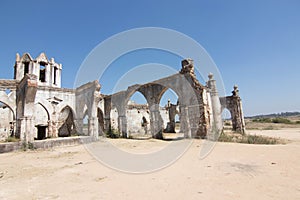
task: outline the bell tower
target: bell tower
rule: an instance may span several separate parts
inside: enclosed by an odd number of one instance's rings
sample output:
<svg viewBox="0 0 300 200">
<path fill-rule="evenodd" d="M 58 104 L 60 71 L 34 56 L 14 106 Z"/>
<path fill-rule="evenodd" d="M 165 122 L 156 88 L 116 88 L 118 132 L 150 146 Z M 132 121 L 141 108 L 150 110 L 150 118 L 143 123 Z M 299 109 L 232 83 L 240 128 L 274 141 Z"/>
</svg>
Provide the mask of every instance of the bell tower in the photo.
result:
<svg viewBox="0 0 300 200">
<path fill-rule="evenodd" d="M 55 62 L 53 57 L 49 61 L 45 53 L 42 53 L 35 59 L 32 58 L 29 53 L 24 53 L 21 58 L 17 52 L 16 57 L 16 59 L 14 69 L 14 79 L 18 80 L 19 81 L 23 79 L 26 74 L 33 74 L 37 76 L 38 78 L 38 85 L 41 86 L 56 87 L 60 88 L 61 86 L 61 75 L 62 65 Z"/>
</svg>

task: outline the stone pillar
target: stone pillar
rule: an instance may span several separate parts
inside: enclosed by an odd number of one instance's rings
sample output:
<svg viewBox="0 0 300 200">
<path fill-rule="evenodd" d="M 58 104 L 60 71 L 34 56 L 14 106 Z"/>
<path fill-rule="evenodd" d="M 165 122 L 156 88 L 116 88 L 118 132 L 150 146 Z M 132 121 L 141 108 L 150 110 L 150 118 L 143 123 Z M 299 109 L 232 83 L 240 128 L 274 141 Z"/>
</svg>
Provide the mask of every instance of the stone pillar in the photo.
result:
<svg viewBox="0 0 300 200">
<path fill-rule="evenodd" d="M 184 137 L 187 138 L 191 138 L 192 134 L 191 135 L 191 130 L 188 117 L 188 107 L 186 106 L 180 105 L 180 128 L 181 130 L 179 131 L 184 133 Z"/>
<path fill-rule="evenodd" d="M 167 122 L 167 126 L 165 130 L 164 131 L 164 132 L 171 133 L 175 133 L 175 128 L 176 124 L 175 120 L 177 105 L 171 104 L 169 99 L 168 103 L 168 107 L 167 107 L 169 114 L 169 122 Z"/>
<path fill-rule="evenodd" d="M 204 112 L 203 105 L 189 105 L 191 106 L 187 106 L 187 124 L 189 131 L 188 130 L 188 135 L 186 135 L 186 137 L 191 138 L 198 138 L 200 137 L 202 138 L 207 135 L 206 134 L 207 132 L 205 128 L 204 114 L 202 113 Z"/>
<path fill-rule="evenodd" d="M 162 134 L 163 128 L 163 121 L 160 114 L 159 109 L 159 104 L 155 104 L 151 106 L 150 107 L 150 115 L 151 133 L 153 138 L 161 139 L 163 138 Z"/>
<path fill-rule="evenodd" d="M 29 142 L 33 142 L 34 140 L 34 130 L 35 130 L 33 117 L 24 116 L 24 117 L 19 118 L 20 126 L 20 139 L 25 142 L 27 143 Z"/>
<path fill-rule="evenodd" d="M 111 126 L 111 120 L 110 116 L 111 110 L 111 97 L 107 97 L 105 98 L 104 99 L 104 130 L 105 132 L 109 131 L 112 127 Z"/>
<path fill-rule="evenodd" d="M 243 113 L 242 107 L 242 103 L 240 99 L 240 97 L 233 97 L 234 99 L 234 106 L 233 113 L 231 113 L 232 117 L 232 121 L 233 129 L 234 131 L 242 133 L 242 134 L 245 133 L 245 123 Z"/>
<path fill-rule="evenodd" d="M 52 81 L 51 74 L 51 65 L 49 64 L 48 63 L 45 67 L 45 81 L 47 86 L 52 86 L 52 84 L 51 79 Z"/>
<path fill-rule="evenodd" d="M 232 102 L 232 106 L 231 110 L 232 120 L 233 130 L 239 132 L 243 134 L 245 133 L 245 124 L 243 112 L 242 103 L 241 99 L 239 95 L 239 92 L 237 84 L 236 86 L 235 84 L 234 89 L 232 92 L 232 96 L 230 97 Z"/>
<path fill-rule="evenodd" d="M 49 121 L 47 122 L 48 124 L 48 128 L 47 126 L 48 132 L 46 137 L 48 137 L 53 138 L 53 134 L 52 121 L 51 120 L 47 120 Z"/>
<path fill-rule="evenodd" d="M 53 138 L 54 138 L 58 137 L 58 133 L 57 124 L 55 121 L 51 120 L 49 120 L 48 123 L 48 137 Z"/>
<path fill-rule="evenodd" d="M 24 69 L 22 67 L 23 64 L 19 61 L 17 63 L 16 61 L 15 68 L 15 73 L 14 71 L 15 75 L 15 79 L 17 80 L 21 80 L 23 78 L 24 74 Z"/>
<path fill-rule="evenodd" d="M 213 78 L 213 74 L 209 74 L 208 86 L 210 89 L 211 102 L 213 118 L 212 118 L 213 120 L 211 124 L 211 131 L 213 131 L 213 135 L 218 134 L 220 134 L 223 128 L 223 125 L 221 113 L 221 105 L 217 89 L 216 82 Z"/>
<path fill-rule="evenodd" d="M 127 120 L 125 115 L 119 115 L 118 118 L 118 126 L 119 126 L 118 128 L 120 132 L 122 135 L 122 137 L 126 138 L 128 137 L 127 130 Z"/>
<path fill-rule="evenodd" d="M 240 109 L 241 123 L 241 133 L 244 134 L 245 134 L 246 131 L 245 124 L 244 116 L 243 111 L 242 102 L 240 99 L 239 104 Z"/>
<path fill-rule="evenodd" d="M 39 73 L 40 67 L 39 63 L 32 63 L 32 74 L 37 75 L 35 76 L 39 77 Z"/>
<path fill-rule="evenodd" d="M 90 117 L 88 120 L 88 130 L 89 136 L 91 136 L 95 138 L 93 139 L 98 139 L 98 118 L 96 117 Z"/>
<path fill-rule="evenodd" d="M 63 65 L 59 64 L 59 68 L 57 70 L 56 79 L 57 87 L 59 87 L 60 89 L 61 85 L 61 76 L 62 66 Z"/>
<path fill-rule="evenodd" d="M 80 135 L 84 134 L 83 131 L 83 119 L 75 119 L 74 121 L 77 131 Z"/>
<path fill-rule="evenodd" d="M 28 68 L 28 72 L 29 74 L 33 74 L 34 70 L 34 62 L 30 62 Z M 25 68 L 25 67 L 24 66 L 24 68 Z"/>
<path fill-rule="evenodd" d="M 109 129 L 111 128 L 111 121 L 110 117 L 105 117 L 104 120 L 104 130 L 102 131 L 106 132 L 110 130 Z"/>
</svg>

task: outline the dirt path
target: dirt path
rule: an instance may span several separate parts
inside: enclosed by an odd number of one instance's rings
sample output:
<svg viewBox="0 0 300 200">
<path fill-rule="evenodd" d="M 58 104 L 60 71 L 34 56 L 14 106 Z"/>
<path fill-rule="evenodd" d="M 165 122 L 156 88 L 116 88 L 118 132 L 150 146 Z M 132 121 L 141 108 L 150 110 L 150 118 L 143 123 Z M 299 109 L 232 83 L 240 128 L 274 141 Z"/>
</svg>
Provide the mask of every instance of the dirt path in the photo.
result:
<svg viewBox="0 0 300 200">
<path fill-rule="evenodd" d="M 299 130 L 281 130 L 281 136 L 286 136 L 294 141 L 284 145 L 254 145 L 227 143 L 218 143 L 210 154 L 203 160 L 199 160 L 199 152 L 203 145 L 202 140 L 195 140 L 189 149 L 177 162 L 166 168 L 153 173 L 136 175 L 119 172 L 111 169 L 99 163 L 81 146 L 64 147 L 41 151 L 15 152 L 0 155 L 0 199 L 173 199 L 284 199 L 300 199 L 300 141 L 300 135 Z M 136 152 L 145 150 L 150 151 L 160 149 L 167 145 L 166 141 L 152 140 L 141 141 L 131 140 L 113 140 L 114 145 L 119 146 L 130 151 Z M 272 131 L 262 131 L 261 134 L 269 135 L 278 134 Z"/>
</svg>

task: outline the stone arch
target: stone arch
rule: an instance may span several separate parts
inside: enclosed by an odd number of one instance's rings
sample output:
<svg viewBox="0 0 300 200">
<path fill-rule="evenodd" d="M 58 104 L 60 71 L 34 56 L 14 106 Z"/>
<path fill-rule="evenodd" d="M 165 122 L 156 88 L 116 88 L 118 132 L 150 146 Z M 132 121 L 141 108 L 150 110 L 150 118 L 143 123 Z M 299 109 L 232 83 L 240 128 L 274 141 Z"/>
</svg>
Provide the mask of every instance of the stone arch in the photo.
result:
<svg viewBox="0 0 300 200">
<path fill-rule="evenodd" d="M 179 98 L 175 91 L 170 88 L 167 88 L 162 91 L 164 92 L 160 94 L 159 99 L 160 109 L 160 113 L 162 117 L 164 126 L 164 132 L 167 133 L 176 133 L 175 129 L 176 123 L 175 118 L 176 114 L 178 114 L 180 113 L 176 113 L 179 101 Z M 175 94 L 172 94 L 176 96 L 176 100 L 172 102 L 171 99 L 170 93 L 174 93 Z M 163 96 L 168 96 L 168 98 L 165 102 L 164 100 L 164 105 L 161 104 L 163 99 Z"/>
<path fill-rule="evenodd" d="M 233 131 L 242 132 L 240 133 L 245 133 L 245 125 L 244 118 L 242 110 L 242 103 L 240 98 L 241 97 L 232 95 L 233 96 L 222 97 L 220 98 L 221 108 L 221 113 L 225 110 L 223 109 L 228 109 L 231 114 L 232 128 Z"/>
<path fill-rule="evenodd" d="M 10 136 L 15 136 L 15 116 L 13 111 L 11 107 L 8 105 L 0 101 L 0 141 L 3 140 L 7 139 Z"/>
<path fill-rule="evenodd" d="M 127 91 L 126 90 L 126 95 L 124 103 L 125 107 L 128 103 L 128 102 L 133 95 L 137 92 L 141 93 L 144 97 L 146 99 L 147 103 L 149 103 L 147 98 L 143 92 L 138 89 L 141 89 L 139 88 L 143 86 L 139 85 L 134 85 L 136 86 L 129 87 Z"/>
<path fill-rule="evenodd" d="M 74 120 L 77 119 L 77 112 L 76 114 L 74 106 L 71 105 L 67 103 L 63 102 L 61 102 L 61 103 L 57 105 L 56 109 L 58 112 L 59 114 L 62 110 L 63 109 L 66 107 L 69 107 L 72 111 L 73 117 L 74 115 Z"/>
<path fill-rule="evenodd" d="M 39 98 L 35 101 L 36 103 L 34 104 L 39 104 L 47 111 L 48 119 L 48 120 L 52 120 L 52 116 L 51 115 L 53 112 L 53 108 L 52 104 L 48 101 L 44 99 L 40 98 Z"/>
<path fill-rule="evenodd" d="M 58 132 L 58 136 L 61 137 L 66 137 L 71 136 L 71 135 L 76 133 L 76 127 L 74 121 L 74 111 L 71 107 L 67 105 L 59 111 L 58 122 L 57 120 Z"/>
<path fill-rule="evenodd" d="M 49 107 L 46 107 L 45 105 L 40 102 L 36 103 L 40 105 L 43 107 L 47 114 L 47 116 L 48 122 L 51 118 L 51 116 L 48 109 Z M 52 107 L 50 107 L 50 108 L 51 108 Z"/>
<path fill-rule="evenodd" d="M 165 93 L 166 91 L 170 89 L 171 90 L 176 94 L 179 102 L 180 102 L 180 99 L 182 99 L 181 91 L 174 87 L 168 87 L 164 86 L 166 87 L 159 93 L 158 98 L 158 102 L 160 102 L 162 97 Z"/>
<path fill-rule="evenodd" d="M 15 98 L 12 98 L 11 95 L 12 94 L 11 92 L 9 97 L 4 91 L 1 91 L 0 94 L 0 102 L 4 103 L 6 105 L 10 108 L 13 113 L 14 119 L 16 119 L 16 112 L 15 114 L 16 108 L 16 103 Z"/>
<path fill-rule="evenodd" d="M 164 131 L 174 133 L 176 133 L 176 123 L 175 118 L 176 114 L 179 115 L 180 121 L 180 130 L 177 130 L 177 132 L 184 133 L 184 137 L 188 138 L 195 137 L 199 137 L 202 131 L 200 128 L 202 124 L 199 120 L 200 119 L 201 107 L 202 106 L 199 101 L 199 96 L 186 79 L 186 78 L 178 76 L 174 76 L 172 80 L 165 80 L 161 83 L 164 87 L 160 92 L 158 96 L 159 103 L 162 97 L 166 91 L 170 89 L 172 91 L 177 95 L 178 100 L 175 105 L 170 104 L 169 112 L 172 111 L 169 116 L 168 123 L 164 127 Z"/>
<path fill-rule="evenodd" d="M 129 102 L 125 105 L 126 107 L 126 115 L 125 113 L 127 124 L 127 137 L 138 137 L 143 136 L 149 133 L 150 131 L 150 116 L 149 107 L 145 95 L 138 90 L 134 90 L 136 91 L 133 93 L 131 91 L 131 95 L 127 102 Z M 146 102 L 142 102 L 134 101 L 134 96 L 139 98 L 140 97 Z M 135 95 L 139 95 L 139 97 L 137 96 Z"/>
<path fill-rule="evenodd" d="M 49 127 L 50 115 L 48 110 L 47 107 L 40 102 L 39 102 L 34 105 L 34 111 L 33 115 L 35 124 L 34 123 L 35 131 L 35 136 L 34 138 L 39 140 L 43 139 L 47 139 L 45 138 L 49 137 Z"/>
<path fill-rule="evenodd" d="M 229 109 L 225 106 L 223 107 L 221 107 L 221 111 L 223 122 L 223 130 L 225 131 L 231 129 L 229 130 L 233 130 L 233 120 L 232 115 L 233 117 L 232 111 L 233 110 Z M 228 112 L 230 115 L 231 116 L 226 115 Z M 230 119 L 230 122 L 227 120 Z"/>
<path fill-rule="evenodd" d="M 4 100 L 0 99 L 0 103 L 5 104 L 9 109 L 12 113 L 13 115 L 13 120 L 16 120 L 16 117 L 14 109 L 13 110 L 12 105 L 7 103 L 7 101 L 2 101 Z"/>
<path fill-rule="evenodd" d="M 26 53 L 23 54 L 20 61 L 23 62 L 29 62 L 33 60 L 30 54 L 26 52 Z"/>
</svg>

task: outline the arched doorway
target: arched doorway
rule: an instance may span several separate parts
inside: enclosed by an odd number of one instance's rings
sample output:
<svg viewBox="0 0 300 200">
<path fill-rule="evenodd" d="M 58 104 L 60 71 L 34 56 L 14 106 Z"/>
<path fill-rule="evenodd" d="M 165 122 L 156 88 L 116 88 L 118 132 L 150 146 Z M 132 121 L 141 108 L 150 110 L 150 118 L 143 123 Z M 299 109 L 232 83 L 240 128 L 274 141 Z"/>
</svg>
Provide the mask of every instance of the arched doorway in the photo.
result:
<svg viewBox="0 0 300 200">
<path fill-rule="evenodd" d="M 135 91 L 131 96 L 126 106 L 126 110 L 127 130 L 127 135 L 130 137 L 141 136 L 146 135 L 151 132 L 150 131 L 150 114 L 149 107 L 147 103 L 147 101 L 143 95 L 143 94 L 138 91 Z"/>
<path fill-rule="evenodd" d="M 177 94 L 170 88 L 166 90 L 161 97 L 160 102 L 160 113 L 163 120 L 164 126 L 164 132 L 167 133 L 175 133 L 181 131 L 177 129 L 180 128 L 180 119 L 179 104 L 179 100 Z"/>
<path fill-rule="evenodd" d="M 223 108 L 222 112 L 223 126 L 223 131 L 226 132 L 231 132 L 233 128 L 232 123 L 232 118 L 230 110 L 226 108 Z"/>
<path fill-rule="evenodd" d="M 36 133 L 34 138 L 38 140 L 46 139 L 48 136 L 48 122 L 50 119 L 49 113 L 45 106 L 40 103 L 37 103 L 35 106 L 35 110 L 34 114 L 35 124 Z"/>
<path fill-rule="evenodd" d="M 15 136 L 15 118 L 13 110 L 6 104 L 0 101 L 0 141 L 4 141 L 5 140 L 9 137 L 11 137 Z"/>
<path fill-rule="evenodd" d="M 58 122 L 58 136 L 61 137 L 67 137 L 76 134 L 76 128 L 74 122 L 74 117 L 72 109 L 68 106 L 65 106 L 61 111 L 59 115 Z"/>
</svg>

